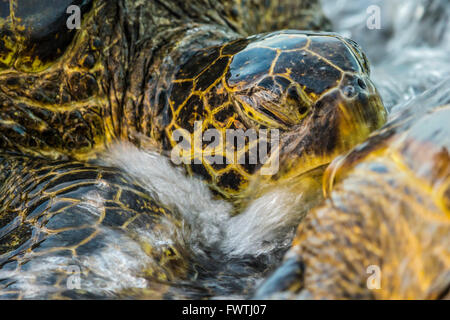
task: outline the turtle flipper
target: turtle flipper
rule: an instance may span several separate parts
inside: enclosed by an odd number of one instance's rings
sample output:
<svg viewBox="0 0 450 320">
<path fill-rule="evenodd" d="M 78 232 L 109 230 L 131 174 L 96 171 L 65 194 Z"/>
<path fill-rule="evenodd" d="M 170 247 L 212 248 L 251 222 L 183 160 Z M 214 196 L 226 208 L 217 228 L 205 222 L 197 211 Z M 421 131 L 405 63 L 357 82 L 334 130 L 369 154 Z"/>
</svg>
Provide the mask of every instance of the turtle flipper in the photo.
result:
<svg viewBox="0 0 450 320">
<path fill-rule="evenodd" d="M 0 160 L 0 278 L 0 297 L 38 298 L 51 297 L 55 298 L 88 296 L 105 297 L 120 288 L 145 286 L 148 280 L 166 282 L 183 277 L 187 271 L 187 258 L 172 236 L 178 226 L 177 214 L 161 205 L 155 197 L 137 184 L 132 182 L 117 169 L 103 167 L 77 162 L 49 161 L 42 159 L 10 155 L 1 155 Z M 73 272 L 78 272 L 80 286 L 71 286 Z M 157 291 L 161 296 L 164 292 Z"/>
<path fill-rule="evenodd" d="M 346 155 L 336 160 L 328 167 L 324 184 L 329 197 L 324 203 L 310 211 L 298 229 L 296 237 L 284 263 L 262 286 L 257 294 L 258 298 L 323 299 L 449 299 L 450 277 L 450 127 L 450 105 L 428 107 L 419 103 L 398 114 L 379 131 Z M 293 276 L 290 267 L 293 259 L 303 261 L 304 271 L 301 275 Z"/>
</svg>

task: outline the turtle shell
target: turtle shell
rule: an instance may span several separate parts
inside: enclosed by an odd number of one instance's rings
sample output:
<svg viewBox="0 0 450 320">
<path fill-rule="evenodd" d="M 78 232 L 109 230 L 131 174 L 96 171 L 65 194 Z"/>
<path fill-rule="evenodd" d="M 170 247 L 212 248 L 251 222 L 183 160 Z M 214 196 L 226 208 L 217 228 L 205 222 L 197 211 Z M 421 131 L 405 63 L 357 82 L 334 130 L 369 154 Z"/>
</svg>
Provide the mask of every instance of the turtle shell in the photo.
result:
<svg viewBox="0 0 450 320">
<path fill-rule="evenodd" d="M 36 72 L 44 69 L 62 55 L 72 40 L 77 30 L 68 28 L 67 22 L 72 12 L 67 13 L 67 9 L 73 5 L 77 6 L 80 10 L 81 16 L 92 8 L 92 0 L 28 0 L 10 1 L 0 0 L 0 70 L 13 67 L 17 70 Z"/>
</svg>

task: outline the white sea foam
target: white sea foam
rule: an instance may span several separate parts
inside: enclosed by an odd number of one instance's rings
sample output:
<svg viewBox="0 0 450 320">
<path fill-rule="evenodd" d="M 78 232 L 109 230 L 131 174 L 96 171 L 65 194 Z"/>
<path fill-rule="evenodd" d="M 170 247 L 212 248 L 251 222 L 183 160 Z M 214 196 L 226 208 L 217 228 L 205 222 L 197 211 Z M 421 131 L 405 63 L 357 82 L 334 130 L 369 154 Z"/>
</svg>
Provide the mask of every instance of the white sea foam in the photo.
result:
<svg viewBox="0 0 450 320">
<path fill-rule="evenodd" d="M 252 202 L 242 213 L 236 216 L 231 216 L 232 206 L 225 201 L 215 199 L 205 183 L 199 179 L 186 176 L 181 169 L 175 167 L 171 164 L 169 159 L 155 152 L 142 151 L 130 144 L 122 143 L 111 148 L 109 152 L 104 159 L 105 163 L 120 168 L 140 181 L 143 186 L 156 195 L 166 205 L 177 208 L 184 220 L 190 227 L 183 230 L 187 233 L 182 236 L 188 240 L 190 246 L 197 248 L 204 246 L 219 248 L 224 254 L 235 255 L 258 255 L 267 253 L 290 240 L 289 233 L 301 219 L 299 209 L 302 199 L 302 193 L 295 194 L 286 190 L 275 190 L 266 194 Z"/>
</svg>

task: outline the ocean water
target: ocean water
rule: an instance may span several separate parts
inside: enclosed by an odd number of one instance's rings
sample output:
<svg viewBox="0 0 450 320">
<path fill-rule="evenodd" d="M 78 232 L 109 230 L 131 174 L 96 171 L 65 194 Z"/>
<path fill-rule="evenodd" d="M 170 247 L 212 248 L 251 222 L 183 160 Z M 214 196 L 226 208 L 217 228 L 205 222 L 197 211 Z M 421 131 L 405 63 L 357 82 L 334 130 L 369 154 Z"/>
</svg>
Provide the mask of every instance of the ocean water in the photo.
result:
<svg viewBox="0 0 450 320">
<path fill-rule="evenodd" d="M 438 93 L 443 96 L 439 98 L 428 97 L 423 99 L 419 103 L 439 103 L 450 90 L 449 86 L 444 84 L 450 75 L 450 3 L 446 0 L 369 0 L 365 1 L 349 0 L 321 0 L 324 11 L 331 20 L 335 31 L 358 42 L 365 52 L 371 62 L 372 78 L 382 97 L 386 108 L 393 114 L 407 104 L 411 105 L 416 103 L 414 100 L 433 87 L 442 85 L 442 89 Z"/>
</svg>

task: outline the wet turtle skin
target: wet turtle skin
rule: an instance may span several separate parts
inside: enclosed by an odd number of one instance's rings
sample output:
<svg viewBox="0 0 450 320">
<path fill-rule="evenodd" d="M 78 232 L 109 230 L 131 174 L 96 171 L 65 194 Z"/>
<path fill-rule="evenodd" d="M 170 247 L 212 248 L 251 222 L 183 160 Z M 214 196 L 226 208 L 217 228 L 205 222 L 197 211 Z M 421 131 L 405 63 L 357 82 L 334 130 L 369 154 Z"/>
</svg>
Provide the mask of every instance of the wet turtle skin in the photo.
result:
<svg viewBox="0 0 450 320">
<path fill-rule="evenodd" d="M 115 141 L 129 141 L 145 149 L 155 147 L 170 153 L 176 143 L 172 135 L 175 130 L 182 129 L 191 134 L 196 120 L 203 122 L 201 130 L 216 129 L 223 133 L 226 129 L 281 129 L 281 175 L 288 171 L 299 174 L 329 162 L 333 157 L 361 140 L 385 121 L 385 111 L 369 76 L 368 63 L 360 48 L 352 42 L 336 35 L 294 31 L 263 33 L 283 28 L 316 29 L 329 27 L 316 1 L 265 1 L 264 5 L 257 1 L 210 1 L 206 4 L 199 0 L 183 4 L 173 1 L 157 1 L 144 4 L 124 1 L 67 1 L 49 10 L 33 12 L 33 7 L 51 6 L 52 1 L 11 2 L 12 7 L 2 3 L 1 38 L 0 54 L 4 63 L 0 68 L 0 148 L 20 153 L 57 159 L 92 159 Z M 250 178 L 258 172 L 262 163 L 229 164 L 223 150 L 214 155 L 220 160 L 210 163 L 203 157 L 187 165 L 187 172 L 203 177 L 222 197 L 231 198 L 248 187 Z M 83 18 L 82 28 L 76 31 L 67 29 L 61 22 L 69 17 L 64 9 L 70 4 L 80 4 Z M 237 143 L 233 147 L 238 158 L 246 157 L 254 146 L 246 143 L 241 148 Z M 40 54 L 48 51 L 54 52 L 50 57 Z M 204 154 L 206 145 L 202 144 L 200 154 Z M 243 37 L 262 32 L 259 36 Z"/>
<path fill-rule="evenodd" d="M 150 257 L 144 269 L 140 270 L 142 277 L 162 283 L 187 277 L 189 272 L 189 258 L 186 250 L 175 242 L 156 243 L 158 239 L 143 240 L 138 237 L 138 230 L 159 235 L 170 240 L 173 228 L 180 227 L 180 218 L 175 211 L 162 205 L 156 197 L 116 169 L 77 162 L 57 161 L 2 154 L 0 158 L 1 171 L 0 176 L 0 267 L 2 276 L 10 276 L 0 280 L 0 298 L 33 298 L 32 293 L 27 292 L 16 278 L 44 264 L 48 260 L 50 265 L 56 258 L 64 261 L 58 268 L 54 267 L 46 272 L 36 272 L 34 281 L 28 283 L 42 290 L 41 294 L 34 292 L 35 297 L 44 298 L 90 297 L 107 297 L 96 293 L 67 289 L 68 268 L 72 265 L 79 266 L 82 272 L 82 282 L 100 281 L 102 275 L 97 265 L 87 266 L 85 263 L 90 256 L 107 249 L 126 244 L 119 242 L 130 237 L 142 246 L 141 254 L 146 254 Z M 157 297 L 162 298 L 165 291 L 159 291 Z M 115 241 L 111 241 L 110 236 L 115 237 Z"/>
<path fill-rule="evenodd" d="M 440 107 L 434 107 L 425 112 L 408 110 L 397 116 L 385 127 L 347 155 L 334 161 L 326 172 L 325 187 L 328 197 L 325 203 L 311 212 L 299 227 L 291 249 L 286 256 L 283 265 L 258 289 L 257 298 L 319 299 L 450 299 L 450 134 L 448 124 L 450 120 L 450 104 Z"/>
<path fill-rule="evenodd" d="M 66 24 L 72 11 L 66 9 L 72 6 L 80 7 L 80 12 L 83 16 L 92 9 L 94 1 L 90 0 L 1 0 L 0 5 L 0 69 L 12 68 L 27 72 L 36 72 L 46 69 L 64 54 L 76 34 L 76 29 L 69 29 Z M 329 23 L 323 15 L 315 1 L 248 1 L 244 3 L 237 1 L 211 1 L 207 4 L 197 1 L 186 4 L 170 1 L 160 1 L 147 9 L 153 16 L 152 27 L 148 31 L 151 35 L 157 29 L 168 24 L 167 18 L 175 19 L 174 24 L 178 22 L 204 22 L 209 21 L 215 24 L 228 26 L 241 34 L 246 35 L 292 27 L 311 30 L 325 30 L 330 28 Z M 142 9 L 141 5 L 134 6 L 126 2 L 115 1 L 113 5 L 114 10 L 127 8 L 136 9 Z M 204 11 L 217 11 L 222 15 L 204 17 Z M 104 6 L 106 2 L 96 3 L 96 8 Z M 147 24 L 151 21 L 141 21 Z M 91 57 L 85 63 L 89 64 Z M 205 8 L 206 4 L 211 8 Z"/>
</svg>

